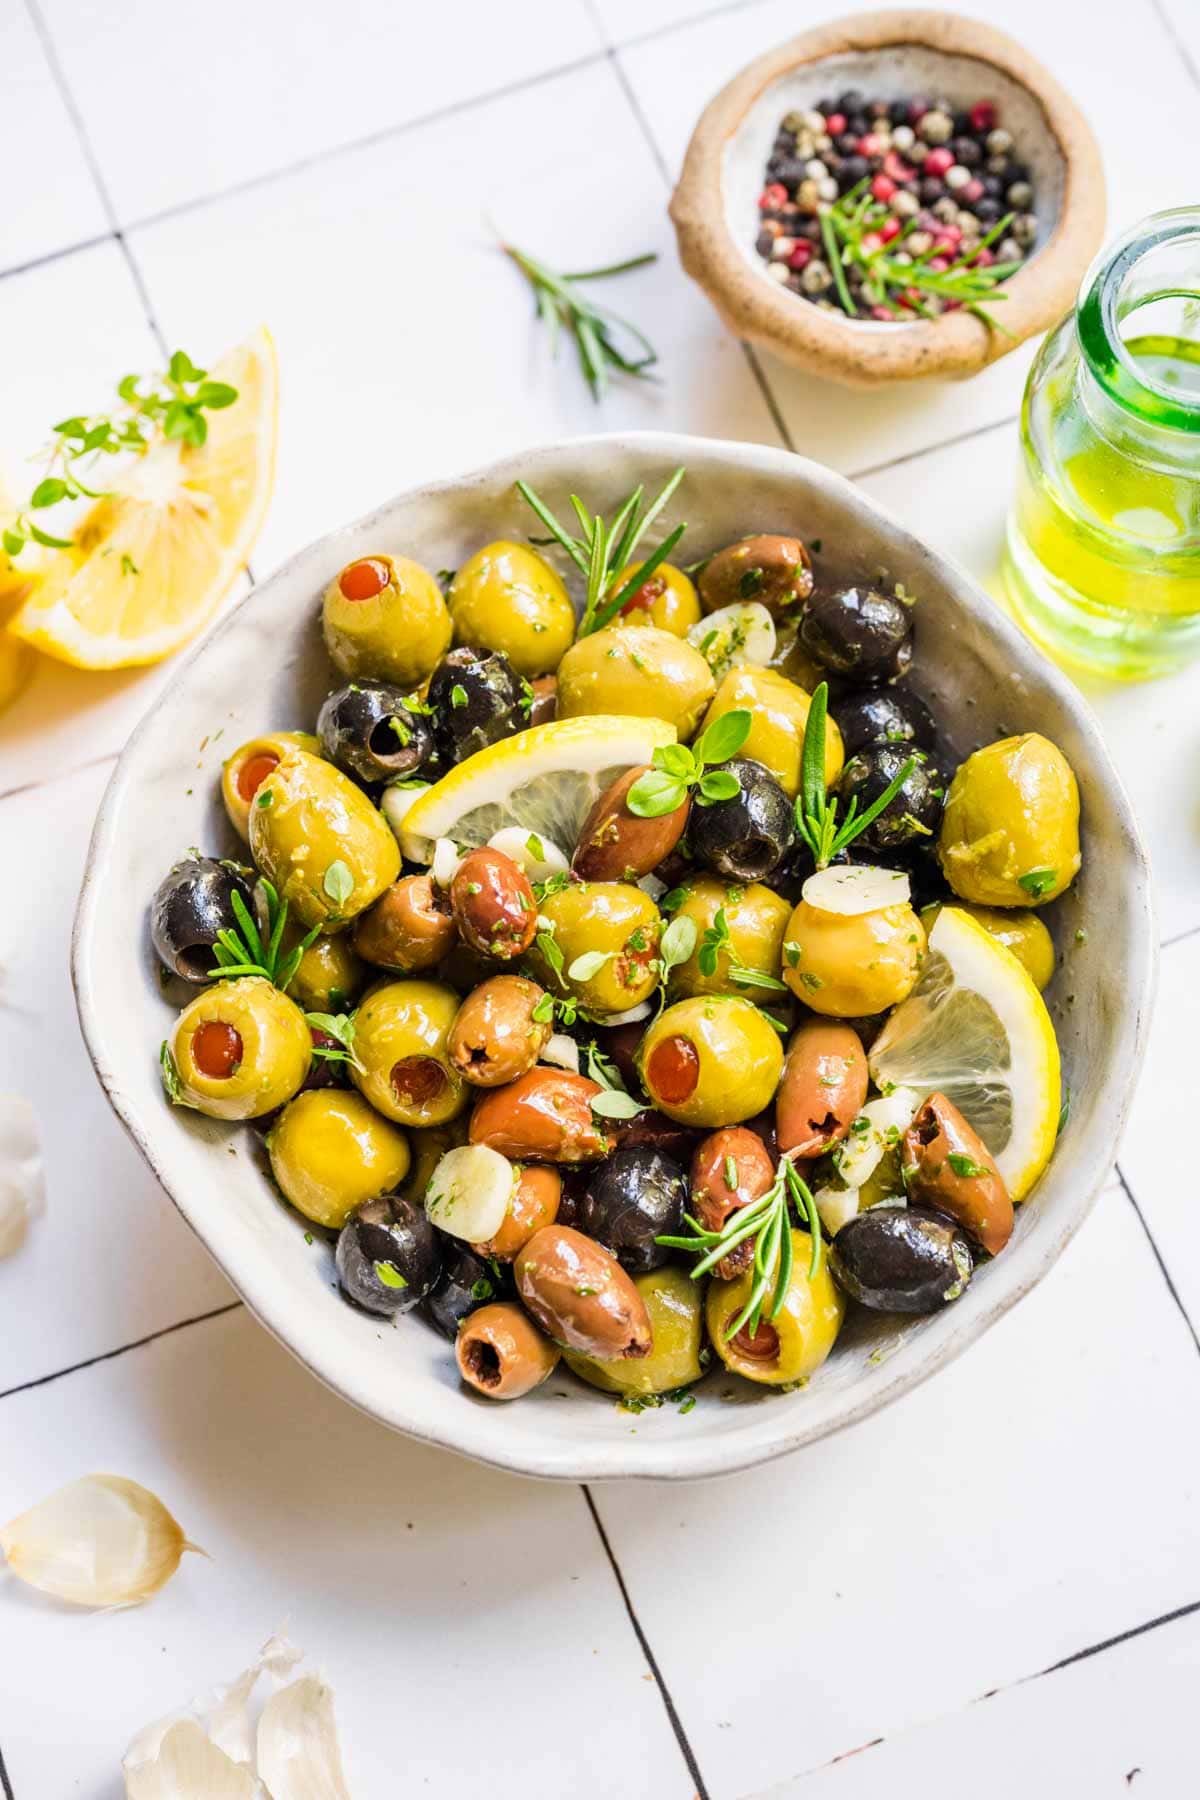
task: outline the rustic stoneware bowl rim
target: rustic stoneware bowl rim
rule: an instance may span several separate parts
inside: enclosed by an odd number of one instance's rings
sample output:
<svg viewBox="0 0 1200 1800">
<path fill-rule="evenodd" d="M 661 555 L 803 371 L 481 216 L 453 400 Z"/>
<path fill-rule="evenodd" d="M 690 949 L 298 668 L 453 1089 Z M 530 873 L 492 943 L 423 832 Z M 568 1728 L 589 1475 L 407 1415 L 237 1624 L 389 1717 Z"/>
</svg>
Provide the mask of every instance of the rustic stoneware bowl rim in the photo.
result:
<svg viewBox="0 0 1200 1800">
<path fill-rule="evenodd" d="M 1102 242 L 1105 220 L 1105 183 L 1101 153 L 1085 116 L 1058 81 L 1018 41 L 988 23 L 951 12 L 916 9 L 887 9 L 850 15 L 814 26 L 752 60 L 710 100 L 693 132 L 670 206 L 683 267 L 705 291 L 730 329 L 815 374 L 861 387 L 936 375 L 967 377 L 1057 322 L 1072 307 L 1080 281 Z M 1063 162 L 1065 192 L 1050 238 L 1005 286 L 1006 300 L 996 310 L 1005 331 L 991 330 L 965 310 L 897 327 L 869 328 L 802 302 L 749 263 L 731 228 L 725 202 L 723 175 L 725 154 L 765 90 L 793 70 L 845 53 L 868 52 L 904 45 L 989 63 L 1034 98 Z"/>
<path fill-rule="evenodd" d="M 108 1100 L 175 1204 L 262 1323 L 323 1382 L 370 1416 L 425 1441 L 522 1474 L 580 1481 L 613 1478 L 687 1479 L 729 1473 L 783 1455 L 870 1415 L 932 1375 L 978 1338 L 1044 1276 L 1085 1218 L 1112 1165 L 1145 1046 L 1157 951 L 1148 864 L 1132 811 L 1087 707 L 1068 679 L 1044 659 L 961 570 L 929 549 L 845 479 L 810 461 L 773 448 L 660 433 L 580 437 L 516 454 L 455 478 L 413 488 L 298 552 L 236 605 L 180 667 L 131 736 L 108 785 L 94 828 L 75 922 L 72 970 L 83 1037 Z M 334 1358 L 319 1326 L 312 1330 L 268 1258 L 233 1259 L 221 1191 L 221 1144 L 214 1142 L 203 1180 L 173 1183 L 166 1165 L 180 1118 L 157 1097 L 144 1103 L 130 1090 L 134 1072 L 116 1055 L 104 1004 L 102 965 L 126 957 L 121 979 L 147 979 L 139 937 L 146 895 L 101 895 L 114 851 L 123 800 L 144 795 L 154 767 L 142 768 L 143 747 L 157 720 L 184 713 L 186 696 L 201 698 L 206 657 L 232 635 L 278 626 L 299 640 L 322 584 L 317 568 L 335 568 L 385 537 L 388 520 L 426 504 L 442 505 L 472 494 L 507 492 L 518 475 L 538 483 L 595 476 L 619 461 L 624 473 L 651 481 L 680 463 L 751 493 L 758 482 L 787 483 L 798 507 L 805 499 L 850 514 L 902 556 L 914 557 L 1002 667 L 1016 669 L 1033 694 L 1082 748 L 1112 820 L 1129 901 L 1125 944 L 1116 947 L 1127 961 L 1104 1074 L 1101 1127 L 1061 1147 L 1073 1170 L 1069 1194 L 1058 1197 L 1056 1217 L 987 1268 L 984 1304 L 919 1353 L 924 1333 L 836 1395 L 826 1417 L 812 1417 L 802 1396 L 770 1400 L 769 1429 L 749 1445 L 735 1432 L 688 1437 L 686 1417 L 665 1435 L 644 1430 L 608 1441 L 539 1438 L 537 1427 L 509 1447 L 502 1426 L 510 1409 L 478 1402 L 456 1410 L 452 1428 L 437 1411 L 416 1422 L 394 1375 L 383 1381 L 371 1355 Z M 579 1404 L 607 1407 L 608 1397 L 581 1389 Z M 660 1413 L 628 1426 L 677 1423 Z M 165 819 L 146 818 L 144 830 L 162 835 Z M 936 1324 L 959 1316 L 952 1307 Z"/>
</svg>

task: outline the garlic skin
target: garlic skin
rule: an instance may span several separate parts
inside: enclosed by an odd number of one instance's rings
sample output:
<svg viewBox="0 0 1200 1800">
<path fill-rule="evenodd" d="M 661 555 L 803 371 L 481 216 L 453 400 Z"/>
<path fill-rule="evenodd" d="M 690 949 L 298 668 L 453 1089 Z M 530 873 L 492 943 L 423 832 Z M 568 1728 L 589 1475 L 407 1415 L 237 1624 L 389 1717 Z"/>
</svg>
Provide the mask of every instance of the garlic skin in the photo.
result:
<svg viewBox="0 0 1200 1800">
<path fill-rule="evenodd" d="M 30 1102 L 17 1094 L 0 1094 L 0 1260 L 14 1254 L 23 1243 L 31 1220 L 45 1206 L 45 1174 L 36 1114 Z"/>
<path fill-rule="evenodd" d="M 11 1573 L 26 1584 L 72 1604 L 92 1608 L 120 1607 L 139 1603 L 158 1591 L 175 1572 L 185 1550 L 195 1550 L 172 1515 L 152 1492 L 134 1481 L 107 1474 L 91 1474 L 65 1486 L 0 1528 L 0 1545 Z"/>
<path fill-rule="evenodd" d="M 251 1765 L 230 1760 L 195 1720 L 183 1719 L 170 1723 L 164 1733 L 153 1727 L 154 1751 L 143 1755 L 143 1739 L 150 1740 L 146 1733 L 131 1746 L 125 1762 L 125 1800 L 187 1800 L 204 1795 L 204 1800 L 260 1800 L 262 1792 Z"/>
<path fill-rule="evenodd" d="M 259 1774 L 273 1800 L 352 1800 L 344 1776 L 334 1716 L 332 1690 L 314 1676 L 300 1677 L 267 1701 L 259 1722 L 257 1737 L 257 1765 Z"/>
</svg>

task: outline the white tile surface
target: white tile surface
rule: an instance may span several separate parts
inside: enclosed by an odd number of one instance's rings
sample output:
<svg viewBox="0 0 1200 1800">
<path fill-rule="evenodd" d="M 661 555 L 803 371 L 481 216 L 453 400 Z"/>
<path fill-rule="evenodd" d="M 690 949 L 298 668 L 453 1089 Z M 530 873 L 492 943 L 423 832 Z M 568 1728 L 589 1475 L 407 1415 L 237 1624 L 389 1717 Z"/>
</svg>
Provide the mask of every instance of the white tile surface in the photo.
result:
<svg viewBox="0 0 1200 1800">
<path fill-rule="evenodd" d="M 759 0 L 590 0 L 594 14 L 601 24 L 607 42 L 614 45 L 640 39 L 703 18 L 711 13 L 733 8 L 757 5 Z"/>
<path fill-rule="evenodd" d="M 287 0 L 258 0 L 249 11 L 237 0 L 213 0 L 204 8 L 202 33 L 186 0 L 125 0 L 116 8 L 97 0 L 42 0 L 48 24 L 118 215 L 122 223 L 248 180 L 346 143 L 361 140 L 599 52 L 601 41 L 583 0 L 514 0 L 506 6 L 472 6 L 466 19 L 459 8 L 362 0 L 298 9 Z M 476 141 L 475 175 L 483 174 L 489 160 Z M 123 92 L 137 96 L 130 109 L 113 103 Z M 382 235 L 390 229 L 383 212 L 376 221 Z"/>
<path fill-rule="evenodd" d="M 6 172 L 0 228 L 0 273 L 104 233 L 108 227 L 101 199 L 90 174 L 76 134 L 27 9 L 21 0 L 7 0 L 0 8 L 0 62 L 3 102 L 0 106 L 0 165 Z"/>
</svg>

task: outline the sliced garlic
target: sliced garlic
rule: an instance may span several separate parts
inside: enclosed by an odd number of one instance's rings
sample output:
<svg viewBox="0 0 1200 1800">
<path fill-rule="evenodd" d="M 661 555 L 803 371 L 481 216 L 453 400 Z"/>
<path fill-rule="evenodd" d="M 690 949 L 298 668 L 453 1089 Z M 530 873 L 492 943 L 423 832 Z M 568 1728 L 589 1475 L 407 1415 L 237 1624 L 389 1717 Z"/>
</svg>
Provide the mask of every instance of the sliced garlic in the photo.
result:
<svg viewBox="0 0 1200 1800">
<path fill-rule="evenodd" d="M 431 869 L 432 877 L 435 885 L 444 889 L 449 889 L 462 858 L 457 846 L 451 839 L 442 837 L 436 840 Z"/>
<path fill-rule="evenodd" d="M 13 1254 L 23 1243 L 31 1218 L 45 1207 L 45 1175 L 36 1115 L 29 1101 L 16 1094 L 0 1094 L 0 1260 Z"/>
<path fill-rule="evenodd" d="M 514 1170 L 509 1160 L 493 1148 L 483 1145 L 462 1145 L 447 1152 L 435 1167 L 426 1188 L 425 1209 L 431 1222 L 440 1229 L 469 1243 L 481 1243 L 495 1236 L 505 1220 L 514 1186 Z"/>
<path fill-rule="evenodd" d="M 554 1033 L 547 1041 L 540 1055 L 539 1061 L 579 1074 L 580 1066 L 579 1047 L 575 1040 L 565 1033 Z"/>
<path fill-rule="evenodd" d="M 838 1188 L 823 1186 L 813 1194 L 823 1229 L 829 1238 L 834 1238 L 842 1226 L 858 1215 L 860 1207 L 860 1191 L 855 1188 Z"/>
<path fill-rule="evenodd" d="M 897 1086 L 890 1094 L 868 1101 L 852 1124 L 850 1131 L 836 1150 L 838 1173 L 847 1186 L 860 1188 L 875 1171 L 887 1150 L 894 1147 L 912 1119 L 923 1097 L 915 1089 Z"/>
<path fill-rule="evenodd" d="M 610 1027 L 637 1022 L 647 1017 L 653 1009 L 650 1000 L 645 1000 L 630 1008 L 618 1013 L 606 1014 L 603 1019 L 604 1027 Z"/>
<path fill-rule="evenodd" d="M 398 840 L 401 827 L 408 812 L 418 799 L 427 792 L 430 784 L 416 784 L 409 786 L 389 786 L 385 790 L 380 803 L 381 809 Z"/>
<path fill-rule="evenodd" d="M 332 1689 L 313 1676 L 302 1676 L 268 1700 L 260 1718 L 257 1735 L 257 1771 L 273 1800 L 351 1800 L 342 1765 L 334 1714 Z"/>
<path fill-rule="evenodd" d="M 544 882 L 554 875 L 566 872 L 570 866 L 568 858 L 558 845 L 542 834 L 532 832 L 520 826 L 510 826 L 499 830 L 489 841 L 489 846 L 509 857 L 521 867 L 531 881 Z"/>
<path fill-rule="evenodd" d="M 154 1594 L 174 1574 L 185 1550 L 196 1550 L 158 1497 L 137 1482 L 106 1474 L 93 1474 L 66 1485 L 0 1529 L 0 1546 L 12 1574 L 29 1585 L 76 1605 L 100 1608 L 136 1604 Z"/>
<path fill-rule="evenodd" d="M 909 902 L 911 895 L 909 879 L 906 873 L 872 866 L 844 865 L 828 867 L 808 877 L 802 888 L 802 899 L 816 910 L 843 916 L 854 916 L 871 913 Z"/>
<path fill-rule="evenodd" d="M 718 609 L 689 628 L 687 635 L 689 643 L 698 650 L 708 663 L 718 684 L 730 669 L 748 665 L 766 667 L 776 652 L 776 629 L 770 613 L 762 603 L 751 601 L 734 603 Z"/>
</svg>

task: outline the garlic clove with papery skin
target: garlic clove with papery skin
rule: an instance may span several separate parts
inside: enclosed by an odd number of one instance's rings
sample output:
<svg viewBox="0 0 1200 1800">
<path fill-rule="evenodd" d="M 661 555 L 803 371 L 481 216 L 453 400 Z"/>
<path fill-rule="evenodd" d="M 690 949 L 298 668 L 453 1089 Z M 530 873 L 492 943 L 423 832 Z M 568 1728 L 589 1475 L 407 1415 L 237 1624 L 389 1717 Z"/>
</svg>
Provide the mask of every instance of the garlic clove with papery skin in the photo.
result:
<svg viewBox="0 0 1200 1800">
<path fill-rule="evenodd" d="M 107 1474 L 92 1474 L 66 1485 L 0 1528 L 0 1546 L 11 1574 L 29 1585 L 75 1605 L 100 1608 L 138 1604 L 159 1590 L 175 1572 L 185 1550 L 196 1550 L 158 1497 L 135 1481 Z"/>
</svg>

